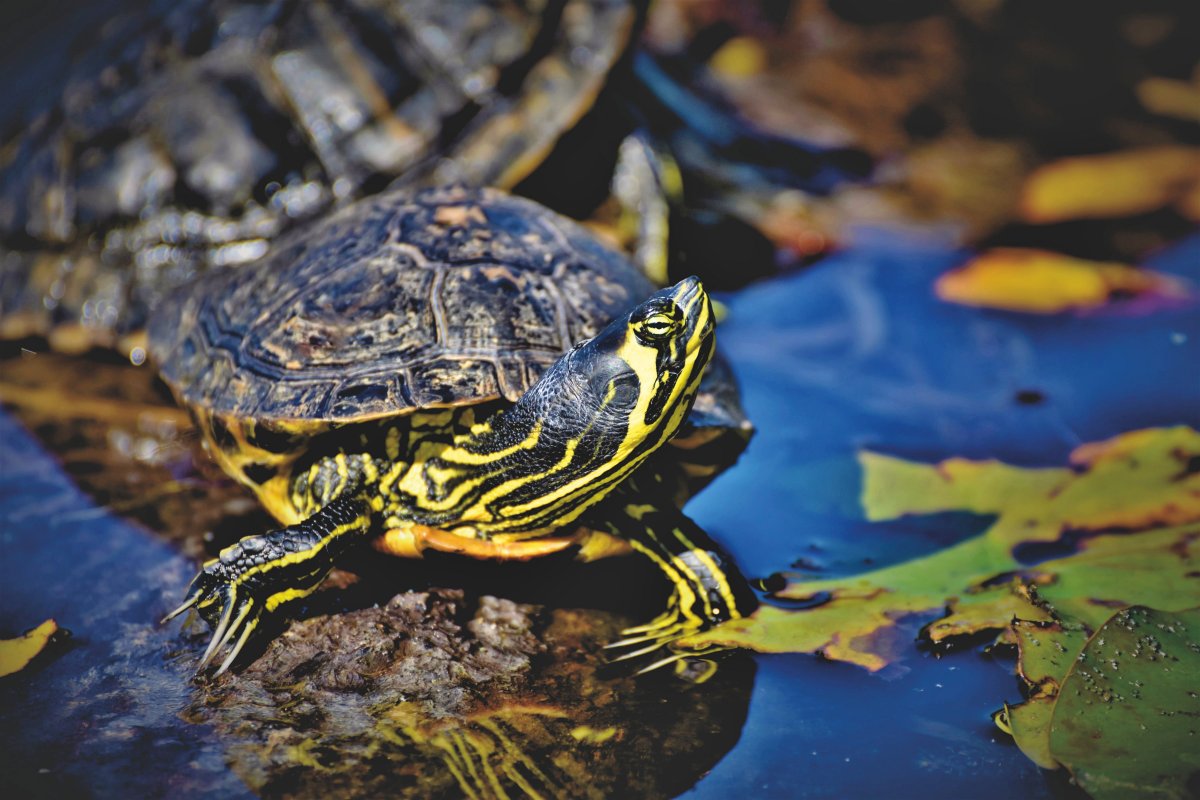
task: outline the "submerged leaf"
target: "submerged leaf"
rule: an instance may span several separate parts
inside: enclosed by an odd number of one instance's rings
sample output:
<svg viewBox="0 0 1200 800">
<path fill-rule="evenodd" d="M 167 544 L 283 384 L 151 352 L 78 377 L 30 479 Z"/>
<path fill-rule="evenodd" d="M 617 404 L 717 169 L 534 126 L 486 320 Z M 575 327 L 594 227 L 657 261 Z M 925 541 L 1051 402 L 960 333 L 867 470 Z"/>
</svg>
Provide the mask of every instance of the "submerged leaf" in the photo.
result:
<svg viewBox="0 0 1200 800">
<path fill-rule="evenodd" d="M 1117 299 L 1125 304 L 1135 297 L 1150 307 L 1186 300 L 1191 295 L 1185 283 L 1170 276 L 1117 263 L 1084 260 L 1044 250 L 1011 248 L 998 248 L 979 255 L 963 266 L 942 275 L 935 284 L 935 291 L 942 300 L 965 305 L 1041 314 L 1102 308 Z"/>
<path fill-rule="evenodd" d="M 1014 618 L 1044 622 L 1066 618 L 1097 626 L 1116 608 L 1139 603 L 1180 610 L 1200 603 L 1200 473 L 1192 467 L 1200 457 L 1200 432 L 1184 427 L 1140 430 L 1076 449 L 1070 467 L 1031 469 L 990 461 L 951 459 L 931 466 L 873 453 L 859 455 L 863 476 L 862 506 L 868 519 L 883 520 L 955 510 L 996 516 L 987 532 L 925 557 L 859 575 L 811 582 L 794 576 L 777 597 L 816 603 L 800 612 L 765 606 L 750 617 L 725 624 L 680 643 L 690 648 L 721 643 L 766 652 L 816 652 L 877 671 L 892 661 L 896 621 L 913 614 L 940 616 L 924 632 L 931 641 L 992 632 L 1012 637 Z M 1060 556 L 1031 566 L 1027 561 L 1039 552 Z"/>
<path fill-rule="evenodd" d="M 1163 146 L 1106 154 L 1065 158 L 1037 169 L 1027 179 L 1020 204 L 1019 214 L 1025 221 L 1042 224 L 1082 218 L 1108 218 L 1145 213 L 1176 202 L 1200 183 L 1200 147 Z"/>
<path fill-rule="evenodd" d="M 13 674 L 25 668 L 46 646 L 52 637 L 59 629 L 54 619 L 48 619 L 44 623 L 29 631 L 22 637 L 0 641 L 0 677 Z"/>
</svg>

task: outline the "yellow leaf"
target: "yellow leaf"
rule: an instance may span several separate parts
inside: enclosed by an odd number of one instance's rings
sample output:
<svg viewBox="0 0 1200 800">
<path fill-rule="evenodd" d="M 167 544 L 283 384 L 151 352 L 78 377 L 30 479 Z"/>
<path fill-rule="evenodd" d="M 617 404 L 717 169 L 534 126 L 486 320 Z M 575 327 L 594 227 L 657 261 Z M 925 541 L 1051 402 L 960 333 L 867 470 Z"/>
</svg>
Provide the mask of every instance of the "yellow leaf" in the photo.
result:
<svg viewBox="0 0 1200 800">
<path fill-rule="evenodd" d="M 1142 80 L 1136 87 L 1136 92 L 1139 102 L 1149 111 L 1153 113 L 1187 120 L 1200 121 L 1200 83 L 1155 77 Z"/>
<path fill-rule="evenodd" d="M 1100 155 L 1069 157 L 1040 167 L 1027 178 L 1019 205 L 1019 216 L 1026 221 L 1041 224 L 1081 218 L 1108 218 L 1144 213 L 1171 204 L 1191 191 L 1200 179 L 1200 148 L 1177 146 L 1160 146 Z"/>
<path fill-rule="evenodd" d="M 750 77 L 762 73 L 767 67 L 767 53 L 762 43 L 751 37 L 734 37 L 727 42 L 714 53 L 709 62 L 710 69 L 724 76 L 736 78 Z"/>
<path fill-rule="evenodd" d="M 1038 607 L 1032 595 L 1034 584 L 1016 580 L 1000 589 L 965 594 L 947 603 L 948 613 L 945 617 L 932 623 L 925 628 L 924 634 L 931 642 L 938 643 L 961 636 L 968 636 L 995 628 L 997 619 L 1012 619 L 1032 621 L 1049 621 L 1052 615 Z"/>
<path fill-rule="evenodd" d="M 58 628 L 54 619 L 50 619 L 16 639 L 0 640 L 0 677 L 13 674 L 25 668 L 45 647 Z"/>
<path fill-rule="evenodd" d="M 966 305 L 1032 313 L 1047 314 L 1076 309 L 1093 309 L 1105 306 L 1114 296 L 1124 298 L 1149 295 L 1180 300 L 1190 297 L 1189 289 L 1183 282 L 1170 276 L 1117 263 L 1092 261 L 1036 249 L 998 248 L 981 254 L 963 266 L 941 275 L 934 286 L 937 296 L 943 300 Z"/>
</svg>

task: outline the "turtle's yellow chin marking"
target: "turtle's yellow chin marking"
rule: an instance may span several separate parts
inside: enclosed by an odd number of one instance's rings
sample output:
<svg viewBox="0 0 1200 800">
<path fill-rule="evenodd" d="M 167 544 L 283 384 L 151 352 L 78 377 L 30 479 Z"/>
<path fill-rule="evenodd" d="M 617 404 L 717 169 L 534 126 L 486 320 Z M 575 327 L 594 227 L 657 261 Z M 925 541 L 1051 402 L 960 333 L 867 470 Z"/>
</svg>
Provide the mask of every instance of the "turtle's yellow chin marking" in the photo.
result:
<svg viewBox="0 0 1200 800">
<path fill-rule="evenodd" d="M 714 352 L 713 317 L 711 303 L 697 280 L 690 279 L 675 287 L 676 296 L 669 305 L 653 310 L 643 318 L 634 317 L 617 354 L 634 370 L 643 389 L 630 416 L 630 431 L 626 438 L 627 443 L 645 439 L 658 427 L 666 432 L 664 441 L 676 432 L 689 412 L 703 373 Z"/>
</svg>

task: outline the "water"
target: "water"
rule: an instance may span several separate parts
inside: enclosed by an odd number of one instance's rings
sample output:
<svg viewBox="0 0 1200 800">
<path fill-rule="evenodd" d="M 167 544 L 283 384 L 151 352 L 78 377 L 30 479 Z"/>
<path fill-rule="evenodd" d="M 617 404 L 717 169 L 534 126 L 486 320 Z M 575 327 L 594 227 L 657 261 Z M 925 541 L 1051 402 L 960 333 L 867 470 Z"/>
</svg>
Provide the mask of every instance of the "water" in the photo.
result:
<svg viewBox="0 0 1200 800">
<path fill-rule="evenodd" d="M 190 667 L 173 659 L 169 633 L 155 622 L 191 574 L 191 563 L 148 532 L 99 508 L 78 490 L 11 416 L 0 412 L 0 634 L 6 638 L 51 617 L 72 632 L 71 641 L 16 675 L 0 679 L 0 769 L 15 795 L 57 797 L 248 796 L 248 792 L 226 768 L 223 751 L 204 727 L 187 725 L 178 715 L 191 699 Z"/>
<path fill-rule="evenodd" d="M 749 574 L 764 575 L 785 567 L 790 557 L 814 559 L 833 575 L 903 560 L 978 533 L 985 521 L 947 520 L 931 529 L 926 520 L 867 526 L 857 509 L 858 472 L 852 456 L 862 448 L 929 463 L 952 456 L 995 459 L 1022 466 L 1062 465 L 1076 446 L 1140 427 L 1200 423 L 1200 317 L 1193 306 L 1144 316 L 1113 314 L 1041 317 L 972 309 L 940 302 L 932 292 L 938 274 L 963 261 L 967 254 L 922 248 L 919 243 L 893 240 L 885 246 L 835 255 L 807 272 L 752 286 L 729 300 L 729 318 L 719 331 L 720 344 L 737 368 L 746 409 L 759 431 L 739 465 L 688 506 L 691 513 L 722 540 Z M 1197 279 L 1200 237 L 1191 237 L 1147 264 L 1166 273 Z M 1020 393 L 1034 391 L 1044 400 L 1032 405 L 1021 401 Z M 744 507 L 756 509 L 754 521 L 746 520 Z M 781 542 L 790 543 L 791 554 L 780 554 Z"/>
<path fill-rule="evenodd" d="M 741 462 L 689 505 L 689 512 L 727 546 L 748 575 L 764 576 L 798 562 L 831 577 L 900 562 L 980 533 L 989 519 L 964 513 L 875 524 L 861 520 L 855 450 L 864 448 L 927 462 L 951 457 L 992 458 L 1026 466 L 1061 465 L 1075 446 L 1141 427 L 1200 423 L 1200 317 L 1194 307 L 1139 317 L 1113 313 L 1043 318 L 953 306 L 937 300 L 932 289 L 935 277 L 965 256 L 893 239 L 876 248 L 835 255 L 807 272 L 750 287 L 728 299 L 729 316 L 718 337 L 738 370 L 747 411 L 759 431 Z M 1042 774 L 991 725 L 989 713 L 1021 698 L 1010 660 L 994 660 L 971 648 L 939 659 L 913 645 L 902 660 L 878 674 L 805 656 L 762 657 L 748 719 L 740 743 L 689 796 L 864 797 L 902 794 L 930 798 L 1050 797 L 1068 791 L 1060 775 Z M 1151 258 L 1148 266 L 1196 281 L 1200 276 L 1200 235 Z M 1032 390 L 1045 399 L 1034 406 L 1022 401 Z M 906 629 L 911 637 L 927 619 L 916 619 Z"/>
</svg>

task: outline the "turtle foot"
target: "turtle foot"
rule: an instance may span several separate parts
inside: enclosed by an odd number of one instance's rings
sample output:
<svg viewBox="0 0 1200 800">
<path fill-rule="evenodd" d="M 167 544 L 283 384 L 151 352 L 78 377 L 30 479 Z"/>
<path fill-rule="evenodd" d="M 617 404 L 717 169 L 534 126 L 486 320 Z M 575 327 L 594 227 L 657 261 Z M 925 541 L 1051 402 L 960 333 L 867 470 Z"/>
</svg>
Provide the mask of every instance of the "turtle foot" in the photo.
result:
<svg viewBox="0 0 1200 800">
<path fill-rule="evenodd" d="M 215 674 L 219 675 L 227 671 L 250 637 L 263 615 L 288 602 L 311 594 L 332 570 L 335 559 L 353 543 L 363 540 L 371 527 L 366 502 L 359 496 L 338 498 L 301 523 L 261 535 L 247 537 L 221 551 L 218 557 L 206 563 L 191 584 L 184 602 L 165 618 L 164 623 L 193 606 L 214 630 L 213 638 L 199 662 L 198 671 L 203 669 L 220 649 L 232 641 L 233 646 Z"/>
<path fill-rule="evenodd" d="M 233 641 L 233 646 L 214 674 L 219 675 L 227 671 L 244 647 L 262 617 L 266 601 L 255 596 L 255 581 L 248 579 L 253 569 L 244 567 L 242 542 L 222 551 L 221 557 L 208 562 L 193 580 L 183 603 L 161 621 L 165 623 L 194 607 L 215 631 L 197 666 L 197 673 L 203 670 L 221 648 Z"/>
</svg>

